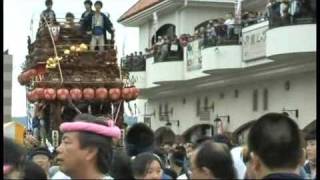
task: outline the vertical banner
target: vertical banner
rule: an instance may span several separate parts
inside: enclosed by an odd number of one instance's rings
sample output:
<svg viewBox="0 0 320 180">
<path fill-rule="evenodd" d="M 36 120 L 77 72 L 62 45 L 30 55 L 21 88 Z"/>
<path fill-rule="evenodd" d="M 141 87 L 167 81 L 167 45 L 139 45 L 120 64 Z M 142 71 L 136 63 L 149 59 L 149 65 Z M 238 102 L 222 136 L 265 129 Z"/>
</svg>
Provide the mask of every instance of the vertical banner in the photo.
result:
<svg viewBox="0 0 320 180">
<path fill-rule="evenodd" d="M 187 71 L 189 71 L 200 70 L 202 67 L 202 62 L 201 47 L 199 45 L 200 40 L 196 40 L 189 43 L 188 42 L 186 54 L 187 64 Z"/>
</svg>

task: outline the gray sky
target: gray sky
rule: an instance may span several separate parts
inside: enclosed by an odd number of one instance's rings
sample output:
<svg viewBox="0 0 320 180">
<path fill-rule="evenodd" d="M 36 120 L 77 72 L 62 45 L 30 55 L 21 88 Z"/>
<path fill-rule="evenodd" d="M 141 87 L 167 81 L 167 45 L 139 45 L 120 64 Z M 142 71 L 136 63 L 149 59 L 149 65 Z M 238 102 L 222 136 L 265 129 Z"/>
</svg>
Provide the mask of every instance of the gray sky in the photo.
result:
<svg viewBox="0 0 320 180">
<path fill-rule="evenodd" d="M 27 35 L 33 36 L 36 35 L 40 14 L 45 8 L 45 0 L 4 0 L 4 50 L 9 49 L 9 53 L 13 56 L 13 76 L 12 99 L 12 113 L 13 117 L 26 115 L 26 108 L 25 87 L 20 85 L 16 79 L 21 71 L 21 64 L 25 61 L 25 57 L 27 54 Z M 112 22 L 113 22 L 116 32 L 115 40 L 118 51 L 118 60 L 122 55 L 122 47 L 125 43 L 125 54 L 128 54 L 138 50 L 139 46 L 139 32 L 138 28 L 129 28 L 117 23 L 116 20 L 138 0 L 101 0 L 103 3 L 102 11 L 110 13 Z M 53 10 L 55 11 L 57 18 L 64 18 L 67 12 L 72 12 L 79 19 L 84 9 L 83 0 L 53 0 Z M 34 18 L 33 27 L 33 34 L 31 30 L 31 19 Z M 96 1 L 92 0 L 93 4 Z"/>
</svg>

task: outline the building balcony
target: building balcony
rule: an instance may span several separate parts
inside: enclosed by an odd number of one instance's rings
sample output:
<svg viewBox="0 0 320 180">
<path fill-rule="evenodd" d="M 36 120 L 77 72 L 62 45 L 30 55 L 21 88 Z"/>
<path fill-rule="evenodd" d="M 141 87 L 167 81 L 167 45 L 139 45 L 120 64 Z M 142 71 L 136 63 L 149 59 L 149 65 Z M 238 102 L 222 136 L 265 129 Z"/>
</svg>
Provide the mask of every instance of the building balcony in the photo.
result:
<svg viewBox="0 0 320 180">
<path fill-rule="evenodd" d="M 266 56 L 270 59 L 277 61 L 284 61 L 294 59 L 304 60 L 309 59 L 316 59 L 316 33 L 317 35 L 316 28 L 316 24 L 298 24 L 294 25 L 282 26 L 271 29 L 268 30 L 266 34 Z"/>
<path fill-rule="evenodd" d="M 183 66 L 184 63 L 183 60 L 172 61 L 174 60 L 168 61 L 154 62 L 154 57 L 152 57 L 146 60 L 146 84 L 147 88 L 158 86 L 158 84 L 167 83 L 165 82 L 179 81 L 184 79 L 184 75 Z"/>
<path fill-rule="evenodd" d="M 242 50 L 240 45 L 232 45 L 228 46 L 223 46 L 211 47 L 203 50 L 202 53 L 203 66 L 202 71 L 205 73 L 212 74 L 216 74 L 226 72 L 226 73 L 231 71 L 230 70 L 241 68 L 242 64 L 242 57 L 241 59 Z"/>
</svg>

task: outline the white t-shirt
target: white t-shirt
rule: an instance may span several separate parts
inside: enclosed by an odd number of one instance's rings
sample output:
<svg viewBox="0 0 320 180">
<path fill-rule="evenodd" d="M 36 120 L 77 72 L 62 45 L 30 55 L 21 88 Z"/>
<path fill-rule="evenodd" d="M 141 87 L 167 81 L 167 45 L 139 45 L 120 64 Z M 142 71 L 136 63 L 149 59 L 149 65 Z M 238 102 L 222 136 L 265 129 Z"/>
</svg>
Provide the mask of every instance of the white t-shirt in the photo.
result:
<svg viewBox="0 0 320 180">
<path fill-rule="evenodd" d="M 186 174 L 183 174 L 179 176 L 176 178 L 179 180 L 187 180 L 188 178 Z"/>
<path fill-rule="evenodd" d="M 70 177 L 66 175 L 62 172 L 60 170 L 56 172 L 51 178 L 52 180 L 57 179 L 61 179 L 59 180 L 63 179 L 67 179 L 65 180 L 72 179 Z"/>
</svg>

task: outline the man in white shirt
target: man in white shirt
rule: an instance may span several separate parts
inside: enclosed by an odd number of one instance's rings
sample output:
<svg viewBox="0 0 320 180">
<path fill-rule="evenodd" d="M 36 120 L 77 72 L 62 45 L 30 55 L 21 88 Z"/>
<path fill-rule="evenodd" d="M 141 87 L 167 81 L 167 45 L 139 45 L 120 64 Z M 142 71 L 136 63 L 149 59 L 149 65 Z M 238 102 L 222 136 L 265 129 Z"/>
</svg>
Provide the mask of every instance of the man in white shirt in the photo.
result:
<svg viewBox="0 0 320 180">
<path fill-rule="evenodd" d="M 232 14 L 233 13 L 228 13 L 226 16 L 227 18 L 224 23 L 225 26 L 226 24 L 227 28 L 227 38 L 230 39 L 231 39 L 231 37 L 233 33 L 235 20 Z"/>
</svg>

